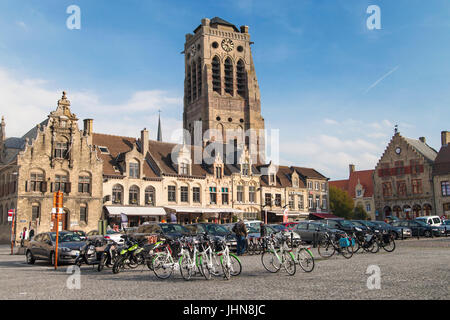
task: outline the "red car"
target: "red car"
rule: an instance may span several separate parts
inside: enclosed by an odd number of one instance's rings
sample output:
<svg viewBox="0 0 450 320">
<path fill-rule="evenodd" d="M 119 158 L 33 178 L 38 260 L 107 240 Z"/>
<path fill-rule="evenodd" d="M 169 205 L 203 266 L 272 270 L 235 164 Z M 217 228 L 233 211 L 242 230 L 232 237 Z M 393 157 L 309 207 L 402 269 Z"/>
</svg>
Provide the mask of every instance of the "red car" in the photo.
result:
<svg viewBox="0 0 450 320">
<path fill-rule="evenodd" d="M 281 223 L 281 225 L 285 226 L 289 231 L 292 231 L 298 223 L 299 222 L 289 222 L 285 223 Z"/>
</svg>

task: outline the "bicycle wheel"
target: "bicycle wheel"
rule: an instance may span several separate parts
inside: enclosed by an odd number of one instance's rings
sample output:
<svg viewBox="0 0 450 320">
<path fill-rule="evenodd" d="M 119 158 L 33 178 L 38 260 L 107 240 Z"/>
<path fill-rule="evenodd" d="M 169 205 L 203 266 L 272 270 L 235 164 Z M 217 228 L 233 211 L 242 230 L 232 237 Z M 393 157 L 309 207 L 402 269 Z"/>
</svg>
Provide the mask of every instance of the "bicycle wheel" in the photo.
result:
<svg viewBox="0 0 450 320">
<path fill-rule="evenodd" d="M 222 268 L 220 258 L 217 254 L 212 254 L 211 261 L 212 259 L 212 266 L 211 271 L 212 275 L 216 276 L 220 276 Z"/>
<path fill-rule="evenodd" d="M 314 258 L 312 254 L 309 250 L 302 248 L 298 251 L 297 258 L 297 260 L 300 266 L 305 272 L 309 272 L 313 271 L 315 264 Z"/>
<path fill-rule="evenodd" d="M 220 260 L 221 260 L 222 269 L 224 274 L 224 276 L 228 281 L 231 277 L 231 262 L 229 261 L 230 257 L 231 256 L 227 256 L 229 257 L 222 255 Z"/>
<path fill-rule="evenodd" d="M 395 242 L 392 236 L 391 235 L 389 243 L 383 243 L 383 245 L 382 246 L 385 251 L 389 252 L 393 252 L 395 250 L 396 246 Z"/>
<path fill-rule="evenodd" d="M 179 262 L 180 270 L 182 277 L 186 280 L 190 280 L 191 276 L 192 276 L 193 270 L 191 267 L 192 262 L 188 254 L 184 254 L 180 257 Z"/>
<path fill-rule="evenodd" d="M 268 250 L 270 251 L 265 251 L 261 256 L 261 260 L 263 265 L 266 270 L 272 273 L 275 273 L 279 271 L 281 267 L 281 262 L 272 250 Z"/>
<path fill-rule="evenodd" d="M 204 276 L 206 280 L 210 280 L 212 276 L 209 260 L 206 254 L 203 253 L 199 255 L 199 263 L 202 275 Z"/>
<path fill-rule="evenodd" d="M 230 272 L 232 276 L 239 276 L 242 270 L 242 266 L 238 257 L 233 254 L 230 253 L 229 255 L 231 262 L 231 268 Z"/>
<path fill-rule="evenodd" d="M 335 248 L 331 242 L 331 241 L 327 239 L 324 239 L 319 243 L 318 248 L 318 252 L 321 257 L 325 258 L 329 258 L 334 255 L 336 249 Z"/>
<path fill-rule="evenodd" d="M 350 259 L 352 257 L 354 252 L 353 251 L 353 246 L 347 246 L 349 247 L 345 247 L 340 249 L 340 253 L 345 257 L 343 258 Z"/>
<path fill-rule="evenodd" d="M 295 260 L 292 253 L 288 251 L 284 251 L 283 254 L 283 264 L 284 268 L 289 275 L 293 276 L 296 272 L 296 265 Z M 281 252 L 278 253 L 281 254 Z"/>
<path fill-rule="evenodd" d="M 375 240 L 372 245 L 372 247 L 370 251 L 372 253 L 377 253 L 379 251 L 380 247 L 379 242 L 376 240 Z"/>
<path fill-rule="evenodd" d="M 164 253 L 165 254 L 160 254 L 155 257 L 153 261 L 153 270 L 156 276 L 161 279 L 165 279 L 169 278 L 172 274 L 173 270 L 172 264 L 174 264 L 170 261 L 170 257 L 169 255 Z"/>
</svg>

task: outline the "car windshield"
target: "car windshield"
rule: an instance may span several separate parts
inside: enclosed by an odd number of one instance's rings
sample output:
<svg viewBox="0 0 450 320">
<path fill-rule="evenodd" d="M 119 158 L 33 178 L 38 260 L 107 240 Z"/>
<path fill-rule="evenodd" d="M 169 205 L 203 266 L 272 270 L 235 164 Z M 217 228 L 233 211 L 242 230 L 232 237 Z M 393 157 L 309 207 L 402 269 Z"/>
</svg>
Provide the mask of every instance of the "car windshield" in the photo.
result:
<svg viewBox="0 0 450 320">
<path fill-rule="evenodd" d="M 248 234 L 249 233 L 258 233 L 260 232 L 256 227 L 251 226 L 247 227 Z"/>
<path fill-rule="evenodd" d="M 59 232 L 58 235 L 58 242 L 78 242 L 83 241 L 79 235 L 75 233 L 71 232 L 70 233 L 64 232 Z M 53 242 L 56 241 L 56 232 L 52 233 L 51 234 L 51 238 Z"/>
<path fill-rule="evenodd" d="M 160 224 L 160 226 L 164 233 L 177 233 L 188 234 L 190 233 L 188 229 L 180 225 L 176 224 Z"/>
<path fill-rule="evenodd" d="M 113 230 L 107 230 L 107 232 L 105 233 L 110 234 L 116 234 L 120 233 L 120 232 Z"/>
<path fill-rule="evenodd" d="M 213 224 L 206 224 L 205 227 L 208 233 L 215 235 L 225 235 L 229 233 L 229 231 L 224 227 L 219 225 Z"/>
<path fill-rule="evenodd" d="M 281 225 L 271 225 L 271 227 L 275 229 L 277 231 L 285 231 L 287 228 L 285 226 Z"/>
<path fill-rule="evenodd" d="M 354 225 L 349 221 L 345 220 L 341 220 L 340 223 L 343 225 L 341 226 L 348 227 L 353 227 Z"/>
</svg>

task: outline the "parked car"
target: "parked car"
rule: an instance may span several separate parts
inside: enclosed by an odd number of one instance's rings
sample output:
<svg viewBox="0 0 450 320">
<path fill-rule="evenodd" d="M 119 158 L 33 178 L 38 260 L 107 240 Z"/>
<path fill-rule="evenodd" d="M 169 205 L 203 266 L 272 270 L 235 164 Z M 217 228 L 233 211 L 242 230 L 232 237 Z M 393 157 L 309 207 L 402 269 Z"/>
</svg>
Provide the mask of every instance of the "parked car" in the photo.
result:
<svg viewBox="0 0 450 320">
<path fill-rule="evenodd" d="M 406 227 L 412 230 L 412 236 L 420 236 L 431 237 L 432 235 L 437 236 L 445 235 L 445 229 L 442 227 L 435 227 L 431 226 L 424 222 L 420 220 L 402 220 L 394 222 L 393 221 L 392 225 L 398 227 Z"/>
<path fill-rule="evenodd" d="M 171 223 L 151 223 L 149 224 L 141 225 L 132 233 L 130 235 L 138 239 L 148 239 L 148 237 L 153 236 L 162 237 L 170 239 L 175 239 L 182 236 L 189 236 L 193 234 L 185 227 L 179 224 Z"/>
<path fill-rule="evenodd" d="M 357 226 L 348 220 L 342 219 L 322 219 L 324 220 L 320 220 L 320 222 L 332 229 L 338 229 L 344 231 L 349 235 L 350 235 L 354 232 L 367 232 L 369 229 L 366 227 L 361 225 Z"/>
<path fill-rule="evenodd" d="M 403 234 L 403 238 L 408 238 L 412 237 L 412 231 L 410 228 L 406 227 L 401 227 L 392 225 L 387 223 L 383 221 L 371 221 L 371 223 L 379 225 L 389 230 L 394 235 L 395 239 L 398 239 L 402 237 L 402 232 Z"/>
<path fill-rule="evenodd" d="M 232 248 L 235 248 L 237 245 L 237 239 L 235 234 L 222 225 L 213 223 L 193 223 L 195 224 L 186 225 L 186 227 L 191 233 L 196 235 L 204 233 L 211 236 L 216 237 L 225 237 L 228 245 Z"/>
<path fill-rule="evenodd" d="M 87 239 L 86 232 L 85 232 L 81 230 L 70 230 L 73 232 L 79 235 L 82 240 L 86 240 Z"/>
<path fill-rule="evenodd" d="M 289 229 L 289 227 L 282 224 L 271 224 L 266 226 L 270 227 L 277 232 L 281 232 L 284 236 L 290 237 L 292 233 L 293 235 L 293 239 L 301 239 L 300 235 L 292 230 Z M 295 226 L 297 223 L 294 225 Z"/>
<path fill-rule="evenodd" d="M 86 234 L 86 238 L 91 240 L 94 239 L 103 239 L 112 240 L 119 244 L 123 244 L 125 240 L 121 237 L 123 233 L 117 231 L 111 230 L 107 230 L 106 235 L 104 235 L 100 234 L 98 230 L 91 230 Z"/>
<path fill-rule="evenodd" d="M 26 248 L 26 260 L 28 264 L 34 264 L 36 260 L 47 260 L 51 265 L 55 264 L 56 234 L 56 232 L 45 232 L 37 235 L 31 240 L 29 242 Z M 85 243 L 78 234 L 70 231 L 62 231 L 58 233 L 58 263 L 73 263 L 80 252 L 80 248 L 85 245 Z"/>
<path fill-rule="evenodd" d="M 324 236 L 327 231 L 330 234 L 335 234 L 345 238 L 346 234 L 343 230 L 335 229 L 331 228 L 324 224 L 316 221 L 307 221 L 303 222 L 299 222 L 293 230 L 295 233 L 299 234 L 303 242 L 312 243 L 314 239 L 314 234 L 318 232 L 317 240 L 320 241 Z"/>
<path fill-rule="evenodd" d="M 417 217 L 416 220 L 420 220 L 432 226 L 441 226 L 442 224 L 442 222 L 439 216 L 420 216 L 422 217 Z"/>
<path fill-rule="evenodd" d="M 385 221 L 386 223 L 391 224 L 396 221 L 400 221 L 400 219 L 398 217 L 394 216 L 386 216 Z"/>
<path fill-rule="evenodd" d="M 250 227 L 255 227 L 255 228 L 259 229 L 260 224 L 263 223 L 262 221 L 258 220 L 244 220 L 244 225 L 245 223 L 246 227 L 252 226 Z"/>
<path fill-rule="evenodd" d="M 284 223 L 282 223 L 280 224 L 284 226 L 290 231 L 292 231 L 298 223 L 299 222 L 288 222 Z"/>
<path fill-rule="evenodd" d="M 442 226 L 440 227 L 443 227 L 445 229 L 446 235 L 449 235 L 450 233 L 450 220 L 445 220 L 442 222 Z"/>
</svg>

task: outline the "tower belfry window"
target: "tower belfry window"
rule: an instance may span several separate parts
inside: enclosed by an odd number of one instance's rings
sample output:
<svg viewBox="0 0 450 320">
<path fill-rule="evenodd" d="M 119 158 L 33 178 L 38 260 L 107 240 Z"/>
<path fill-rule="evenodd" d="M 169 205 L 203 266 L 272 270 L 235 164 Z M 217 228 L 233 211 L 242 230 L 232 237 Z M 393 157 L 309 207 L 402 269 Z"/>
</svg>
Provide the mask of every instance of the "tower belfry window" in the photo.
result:
<svg viewBox="0 0 450 320">
<path fill-rule="evenodd" d="M 188 103 L 191 102 L 191 67 L 189 64 L 187 67 L 186 84 L 186 91 L 185 96 L 186 94 L 186 99 Z"/>
<path fill-rule="evenodd" d="M 213 90 L 221 94 L 221 86 L 220 67 L 220 62 L 218 57 L 214 57 L 212 61 L 212 76 Z"/>
<path fill-rule="evenodd" d="M 240 96 L 244 97 L 245 95 L 246 90 L 245 71 L 245 66 L 242 60 L 239 60 L 237 64 L 237 70 L 236 74 L 237 82 L 237 91 Z"/>
<path fill-rule="evenodd" d="M 229 94 L 233 95 L 233 66 L 230 58 L 227 58 L 225 61 L 224 67 L 225 75 L 225 92 L 229 93 Z"/>
<path fill-rule="evenodd" d="M 202 93 L 202 72 L 201 59 L 199 58 L 197 62 L 197 81 L 198 97 L 200 97 Z"/>
<path fill-rule="evenodd" d="M 197 75 L 196 64 L 197 63 L 193 62 L 192 67 L 192 92 L 193 100 L 196 100 L 197 98 Z"/>
</svg>

